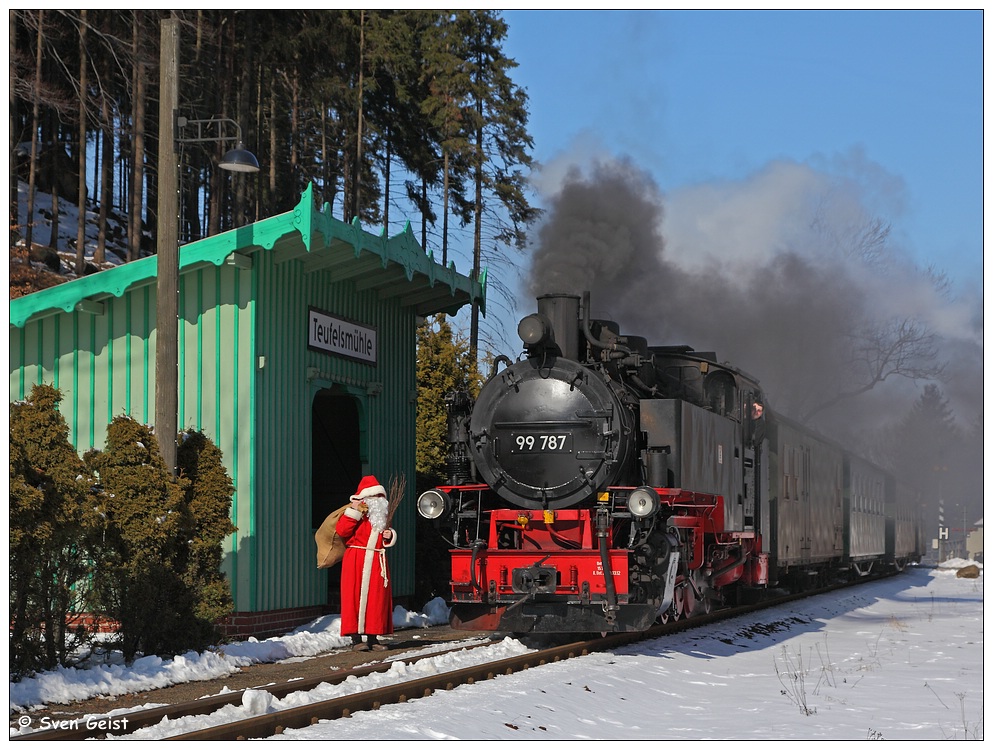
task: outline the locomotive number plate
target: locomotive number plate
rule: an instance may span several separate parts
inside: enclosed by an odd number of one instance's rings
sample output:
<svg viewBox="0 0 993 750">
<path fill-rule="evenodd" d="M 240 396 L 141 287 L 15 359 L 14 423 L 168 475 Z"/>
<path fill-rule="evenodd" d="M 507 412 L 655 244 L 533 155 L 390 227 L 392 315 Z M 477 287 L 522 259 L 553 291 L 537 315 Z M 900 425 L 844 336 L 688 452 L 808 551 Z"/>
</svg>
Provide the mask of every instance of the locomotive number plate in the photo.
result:
<svg viewBox="0 0 993 750">
<path fill-rule="evenodd" d="M 512 433 L 511 453 L 572 453 L 572 435 L 568 433 Z"/>
</svg>

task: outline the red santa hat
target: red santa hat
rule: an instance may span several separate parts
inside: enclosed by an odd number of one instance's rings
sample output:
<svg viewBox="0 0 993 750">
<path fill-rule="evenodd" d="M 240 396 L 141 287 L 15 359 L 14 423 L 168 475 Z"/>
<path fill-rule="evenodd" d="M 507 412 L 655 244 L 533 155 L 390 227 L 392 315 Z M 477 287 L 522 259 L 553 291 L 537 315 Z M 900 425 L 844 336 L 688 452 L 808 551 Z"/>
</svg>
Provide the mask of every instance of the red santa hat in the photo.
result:
<svg viewBox="0 0 993 750">
<path fill-rule="evenodd" d="M 355 494 L 350 497 L 350 500 L 362 500 L 376 496 L 386 496 L 386 490 L 373 475 L 369 475 L 362 478 Z"/>
</svg>

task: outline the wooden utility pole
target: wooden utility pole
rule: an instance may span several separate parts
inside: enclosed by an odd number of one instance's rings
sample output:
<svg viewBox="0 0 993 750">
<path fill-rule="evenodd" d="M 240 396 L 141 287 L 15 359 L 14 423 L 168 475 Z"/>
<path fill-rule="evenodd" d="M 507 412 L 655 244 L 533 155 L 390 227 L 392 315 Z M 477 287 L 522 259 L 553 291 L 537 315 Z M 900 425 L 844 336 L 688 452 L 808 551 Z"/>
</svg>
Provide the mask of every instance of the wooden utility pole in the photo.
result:
<svg viewBox="0 0 993 750">
<path fill-rule="evenodd" d="M 159 117 L 157 242 L 157 278 L 155 430 L 164 462 L 174 476 L 177 472 L 178 370 L 178 309 L 179 285 L 178 208 L 178 169 L 175 145 L 175 113 L 178 108 L 179 42 L 178 18 L 170 17 L 161 21 Z"/>
</svg>

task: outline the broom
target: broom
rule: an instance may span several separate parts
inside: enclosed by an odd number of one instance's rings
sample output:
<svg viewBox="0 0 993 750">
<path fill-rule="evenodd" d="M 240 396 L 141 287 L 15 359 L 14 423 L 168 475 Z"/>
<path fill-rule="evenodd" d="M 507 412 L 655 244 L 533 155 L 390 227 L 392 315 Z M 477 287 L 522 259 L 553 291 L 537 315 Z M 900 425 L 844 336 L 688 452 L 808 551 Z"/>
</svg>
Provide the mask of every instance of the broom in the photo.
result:
<svg viewBox="0 0 993 750">
<path fill-rule="evenodd" d="M 391 527 L 391 521 L 397 509 L 405 494 L 406 488 L 406 481 L 404 476 L 398 477 L 391 477 L 388 498 L 387 524 L 387 528 Z"/>
</svg>

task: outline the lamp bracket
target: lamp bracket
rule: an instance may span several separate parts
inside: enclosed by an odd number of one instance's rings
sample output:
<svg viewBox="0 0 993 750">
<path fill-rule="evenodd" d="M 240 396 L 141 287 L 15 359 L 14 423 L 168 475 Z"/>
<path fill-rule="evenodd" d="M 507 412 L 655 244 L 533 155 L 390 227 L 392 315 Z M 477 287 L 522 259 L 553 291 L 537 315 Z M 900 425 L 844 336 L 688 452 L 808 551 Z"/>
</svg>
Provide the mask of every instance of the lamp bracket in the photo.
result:
<svg viewBox="0 0 993 750">
<path fill-rule="evenodd" d="M 191 119 L 174 112 L 176 142 L 181 144 L 190 143 L 234 142 L 241 143 L 242 137 L 240 125 L 234 120 L 229 118 L 212 117 L 208 119 Z M 224 129 L 232 126 L 235 130 L 235 135 L 226 135 Z M 186 128 L 194 128 L 195 135 L 185 136 L 184 132 Z M 216 128 L 216 135 L 210 135 L 210 131 Z"/>
</svg>

